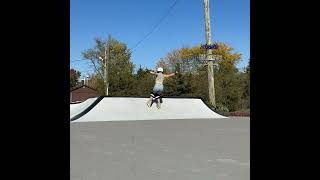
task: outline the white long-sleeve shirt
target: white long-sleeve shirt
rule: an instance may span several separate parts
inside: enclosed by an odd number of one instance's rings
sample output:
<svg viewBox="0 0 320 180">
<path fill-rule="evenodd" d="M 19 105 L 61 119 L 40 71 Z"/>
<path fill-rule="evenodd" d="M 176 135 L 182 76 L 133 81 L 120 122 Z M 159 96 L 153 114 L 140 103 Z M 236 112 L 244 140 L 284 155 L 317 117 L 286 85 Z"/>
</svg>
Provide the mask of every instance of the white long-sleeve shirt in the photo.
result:
<svg viewBox="0 0 320 180">
<path fill-rule="evenodd" d="M 163 84 L 164 78 L 164 74 L 162 73 L 156 73 L 157 77 L 156 78 L 156 83 L 159 84 Z"/>
</svg>

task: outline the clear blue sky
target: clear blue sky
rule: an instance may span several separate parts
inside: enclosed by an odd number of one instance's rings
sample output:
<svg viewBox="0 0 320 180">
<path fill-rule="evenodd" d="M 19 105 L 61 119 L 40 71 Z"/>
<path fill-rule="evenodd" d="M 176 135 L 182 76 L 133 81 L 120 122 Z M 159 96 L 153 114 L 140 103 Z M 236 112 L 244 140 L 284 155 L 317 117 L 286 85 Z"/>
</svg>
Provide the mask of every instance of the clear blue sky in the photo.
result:
<svg viewBox="0 0 320 180">
<path fill-rule="evenodd" d="M 107 38 L 109 33 L 113 38 L 127 44 L 130 49 L 151 30 L 167 12 L 175 0 L 75 0 L 71 0 L 70 29 L 70 55 L 71 67 L 81 71 L 83 75 L 93 72 L 88 66 L 86 61 L 71 61 L 82 59 L 81 52 L 94 46 L 94 37 Z M 138 47 L 134 49 L 131 60 L 138 66 L 154 68 L 158 60 L 172 50 L 180 48 L 184 46 L 191 47 L 205 42 L 203 0 L 178 0 L 176 5 L 150 36 L 141 43 Z M 241 68 L 246 66 L 250 57 L 250 0 L 210 0 L 210 11 L 212 40 L 223 42 L 234 48 L 234 52 L 242 53 L 242 60 L 237 67 Z"/>
</svg>

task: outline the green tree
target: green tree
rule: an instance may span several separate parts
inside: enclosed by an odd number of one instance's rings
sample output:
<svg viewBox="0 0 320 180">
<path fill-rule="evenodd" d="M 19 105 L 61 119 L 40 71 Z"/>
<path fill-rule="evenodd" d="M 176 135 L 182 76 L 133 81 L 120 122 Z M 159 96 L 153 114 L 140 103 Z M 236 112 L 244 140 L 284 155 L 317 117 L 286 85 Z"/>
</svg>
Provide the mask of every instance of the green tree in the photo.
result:
<svg viewBox="0 0 320 180">
<path fill-rule="evenodd" d="M 78 85 L 79 77 L 80 79 L 81 74 L 80 72 L 74 69 L 70 69 L 70 87 L 71 89 Z"/>
<path fill-rule="evenodd" d="M 205 49 L 200 48 L 199 45 L 191 48 L 184 47 L 180 49 L 171 50 L 158 64 L 162 64 L 172 72 L 177 66 L 182 74 L 169 80 L 165 83 L 167 91 L 165 92 L 172 95 L 187 95 L 201 97 L 208 102 L 208 82 L 207 65 L 205 60 L 203 57 L 205 54 Z M 239 93 L 242 89 L 240 88 L 239 73 L 236 67 L 241 58 L 241 54 L 233 52 L 233 48 L 223 43 L 218 43 L 218 49 L 213 49 L 213 54 L 221 56 L 221 59 L 217 60 L 217 66 L 214 67 L 216 96 L 217 104 L 225 107 L 230 110 L 236 110 L 239 106 L 240 97 Z"/>
<path fill-rule="evenodd" d="M 177 63 L 175 67 L 174 72 L 178 72 L 179 73 L 174 76 L 169 78 L 164 81 L 165 90 L 164 93 L 168 96 L 190 96 L 192 92 L 191 83 L 192 85 L 191 80 L 192 78 L 191 73 L 187 74 L 181 73 L 181 64 L 179 63 Z"/>
<path fill-rule="evenodd" d="M 154 83 L 154 78 L 149 72 L 150 70 L 146 68 L 144 70 L 141 66 L 137 71 L 137 72 L 134 77 L 134 85 L 132 89 L 131 90 L 134 95 L 135 93 L 135 96 L 149 96 L 152 90 Z"/>
<path fill-rule="evenodd" d="M 105 59 L 105 49 L 108 45 L 110 50 L 110 55 L 107 54 L 107 58 L 110 57 L 110 60 L 106 62 L 108 62 L 108 70 L 109 90 L 109 94 L 116 96 L 133 95 L 131 89 L 133 86 L 134 77 L 133 76 L 134 65 L 131 61 L 131 51 L 127 48 L 126 44 L 120 42 L 112 38 L 111 37 L 109 42 L 100 38 L 95 38 L 95 47 L 91 49 L 85 50 L 82 54 L 84 58 L 91 61 L 92 66 L 95 70 L 97 75 L 99 75 L 99 79 L 103 79 L 104 63 L 99 57 Z M 102 88 L 105 88 L 104 82 L 102 81 L 103 85 Z"/>
<path fill-rule="evenodd" d="M 104 96 L 105 91 L 104 91 L 105 89 L 104 82 L 102 78 L 98 75 L 96 74 L 94 74 L 90 76 L 89 79 L 89 86 L 92 87 L 92 88 L 97 90 L 98 94 L 102 96 L 103 94 Z"/>
<path fill-rule="evenodd" d="M 241 99 L 239 105 L 239 109 L 243 110 L 250 109 L 250 64 L 245 68 L 244 72 L 241 72 L 239 76 L 240 86 L 240 88 L 239 95 Z"/>
<path fill-rule="evenodd" d="M 227 65 L 225 64 L 221 64 L 219 68 L 216 72 L 215 75 L 215 79 L 216 95 L 217 103 L 219 103 L 227 107 L 230 111 L 236 111 L 240 100 L 240 95 L 239 93 L 241 89 L 240 88 L 240 83 L 238 80 L 238 69 L 234 66 Z"/>
</svg>

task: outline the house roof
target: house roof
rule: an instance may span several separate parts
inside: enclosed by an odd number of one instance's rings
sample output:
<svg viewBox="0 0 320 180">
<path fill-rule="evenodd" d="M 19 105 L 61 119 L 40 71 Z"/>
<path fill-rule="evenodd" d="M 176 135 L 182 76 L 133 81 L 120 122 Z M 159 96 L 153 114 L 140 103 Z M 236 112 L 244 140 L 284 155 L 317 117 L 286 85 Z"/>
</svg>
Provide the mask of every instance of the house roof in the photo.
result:
<svg viewBox="0 0 320 180">
<path fill-rule="evenodd" d="M 71 92 L 78 89 L 85 87 L 91 89 L 95 91 L 97 91 L 97 90 L 93 88 L 86 85 L 79 85 L 81 86 L 77 86 L 72 89 L 70 89 L 70 93 Z"/>
</svg>

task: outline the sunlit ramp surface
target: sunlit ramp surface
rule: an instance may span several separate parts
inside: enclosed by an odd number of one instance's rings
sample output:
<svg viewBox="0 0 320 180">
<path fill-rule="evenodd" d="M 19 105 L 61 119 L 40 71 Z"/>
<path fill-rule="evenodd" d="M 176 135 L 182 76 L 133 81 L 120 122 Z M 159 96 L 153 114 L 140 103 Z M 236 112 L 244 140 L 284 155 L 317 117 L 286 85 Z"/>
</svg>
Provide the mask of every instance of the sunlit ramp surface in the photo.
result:
<svg viewBox="0 0 320 180">
<path fill-rule="evenodd" d="M 70 104 L 70 112 L 76 107 L 80 105 L 82 103 L 79 103 L 75 104 Z"/>
<path fill-rule="evenodd" d="M 75 104 L 70 104 L 70 120 L 71 120 L 82 113 L 99 98 L 95 97 L 97 98 L 90 98 L 83 102 Z"/>
<path fill-rule="evenodd" d="M 147 107 L 146 103 L 148 98 L 109 97 L 104 97 L 101 101 L 94 106 L 91 110 L 82 116 L 72 122 L 80 122 L 103 121 L 119 121 L 142 120 L 155 120 L 178 119 L 206 119 L 227 118 L 220 115 L 211 110 L 201 99 L 195 98 L 164 98 L 160 109 L 157 108 L 155 103 L 151 108 Z"/>
</svg>

